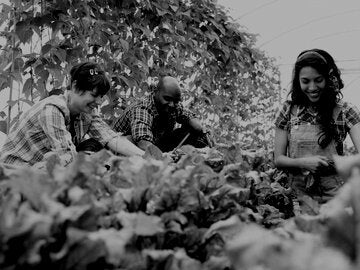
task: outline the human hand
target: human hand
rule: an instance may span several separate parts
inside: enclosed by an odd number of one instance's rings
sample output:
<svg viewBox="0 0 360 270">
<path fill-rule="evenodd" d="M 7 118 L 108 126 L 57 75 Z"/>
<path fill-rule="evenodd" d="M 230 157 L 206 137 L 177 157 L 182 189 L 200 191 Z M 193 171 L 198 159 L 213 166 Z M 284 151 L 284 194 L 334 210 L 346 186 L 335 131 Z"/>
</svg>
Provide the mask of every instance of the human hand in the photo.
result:
<svg viewBox="0 0 360 270">
<path fill-rule="evenodd" d="M 315 173 L 329 166 L 329 164 L 330 160 L 327 157 L 323 156 L 318 155 L 314 156 L 304 157 L 300 159 L 301 161 L 301 167 L 311 172 L 311 173 Z"/>
<path fill-rule="evenodd" d="M 360 154 L 355 154 L 357 155 L 344 156 L 340 156 L 334 155 L 333 157 L 335 164 L 337 170 L 339 174 L 340 175 L 345 179 L 349 178 L 351 175 L 355 167 L 356 168 L 360 168 Z"/>
<path fill-rule="evenodd" d="M 151 144 L 148 144 L 145 151 L 144 157 L 151 157 L 157 160 L 162 160 L 164 159 L 162 151 L 155 145 Z"/>
<path fill-rule="evenodd" d="M 195 118 L 191 119 L 190 118 L 188 125 L 189 123 L 189 125 L 195 132 L 202 133 L 204 132 L 203 126 L 201 124 L 199 119 Z"/>
<path fill-rule="evenodd" d="M 211 132 L 209 131 L 208 131 L 204 132 L 204 133 L 206 137 L 207 143 L 209 147 L 214 147 L 215 143 L 214 137 L 213 136 Z"/>
</svg>

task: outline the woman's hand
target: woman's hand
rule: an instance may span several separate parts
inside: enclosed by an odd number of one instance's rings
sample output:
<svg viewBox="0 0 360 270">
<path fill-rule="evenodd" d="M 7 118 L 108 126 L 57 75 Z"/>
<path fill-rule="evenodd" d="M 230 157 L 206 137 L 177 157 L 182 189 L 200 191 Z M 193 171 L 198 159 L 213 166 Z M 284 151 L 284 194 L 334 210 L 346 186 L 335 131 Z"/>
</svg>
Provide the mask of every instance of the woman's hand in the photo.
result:
<svg viewBox="0 0 360 270">
<path fill-rule="evenodd" d="M 327 157 L 318 155 L 316 156 L 312 156 L 300 158 L 299 159 L 301 163 L 301 168 L 305 169 L 311 172 L 311 173 L 315 173 L 319 170 L 325 167 L 328 167 L 329 165 L 329 160 Z"/>
</svg>

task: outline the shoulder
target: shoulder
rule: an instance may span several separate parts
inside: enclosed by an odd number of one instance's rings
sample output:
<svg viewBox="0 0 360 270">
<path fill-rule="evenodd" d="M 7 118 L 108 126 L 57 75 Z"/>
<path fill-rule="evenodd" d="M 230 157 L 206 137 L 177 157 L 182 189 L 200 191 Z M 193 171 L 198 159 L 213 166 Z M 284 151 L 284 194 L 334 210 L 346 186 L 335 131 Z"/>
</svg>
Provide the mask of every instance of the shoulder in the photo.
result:
<svg viewBox="0 0 360 270">
<path fill-rule="evenodd" d="M 343 115 L 346 118 L 350 117 L 353 118 L 360 118 L 360 112 L 357 106 L 356 107 L 353 103 L 346 101 L 339 101 L 335 110 L 337 110 L 339 115 Z"/>
<path fill-rule="evenodd" d="M 360 112 L 358 108 L 353 104 L 350 102 L 342 101 L 338 103 L 336 108 L 337 108 L 339 116 L 335 118 L 337 119 L 335 120 L 341 121 L 345 121 L 350 127 L 360 122 Z"/>
<path fill-rule="evenodd" d="M 126 111 L 131 111 L 141 109 L 149 109 L 153 107 L 154 105 L 154 104 L 153 100 L 151 96 L 147 96 L 140 99 L 138 98 L 131 101 L 129 106 L 124 110 Z"/>
<path fill-rule="evenodd" d="M 63 95 L 56 95 L 43 99 L 45 100 L 40 101 L 41 104 L 39 104 L 43 113 L 48 114 L 49 112 L 63 116 L 66 120 L 70 119 L 70 113 L 69 109 L 67 105 L 67 97 Z M 46 116 L 49 117 L 49 115 Z"/>
<path fill-rule="evenodd" d="M 289 128 L 290 116 L 291 110 L 293 106 L 291 101 L 285 101 L 280 108 L 280 109 L 277 113 L 277 115 L 275 121 L 275 126 L 281 129 L 283 129 L 285 130 Z"/>
<path fill-rule="evenodd" d="M 50 96 L 37 102 L 28 110 L 26 114 L 24 114 L 22 118 L 28 119 L 30 118 L 37 117 L 43 115 L 49 117 L 47 114 L 51 113 L 53 111 L 58 112 L 64 114 L 69 114 L 66 101 L 63 98 Z"/>
<path fill-rule="evenodd" d="M 56 107 L 62 111 L 68 111 L 67 102 L 67 97 L 63 95 L 55 95 L 46 98 L 41 101 L 44 107 L 47 106 L 52 106 Z"/>
<path fill-rule="evenodd" d="M 294 107 L 294 106 L 291 101 L 288 100 L 286 101 L 281 105 L 283 106 L 280 106 L 280 110 L 278 112 L 278 116 L 283 115 L 281 116 L 286 117 L 290 116 L 291 111 Z"/>
<path fill-rule="evenodd" d="M 339 101 L 337 105 L 337 106 L 341 111 L 346 112 L 350 111 L 351 110 L 358 111 L 357 105 L 356 107 L 353 103 L 346 101 Z"/>
<path fill-rule="evenodd" d="M 283 104 L 282 108 L 285 110 L 288 110 L 289 111 L 293 105 L 292 101 L 288 100 L 286 100 Z"/>
</svg>

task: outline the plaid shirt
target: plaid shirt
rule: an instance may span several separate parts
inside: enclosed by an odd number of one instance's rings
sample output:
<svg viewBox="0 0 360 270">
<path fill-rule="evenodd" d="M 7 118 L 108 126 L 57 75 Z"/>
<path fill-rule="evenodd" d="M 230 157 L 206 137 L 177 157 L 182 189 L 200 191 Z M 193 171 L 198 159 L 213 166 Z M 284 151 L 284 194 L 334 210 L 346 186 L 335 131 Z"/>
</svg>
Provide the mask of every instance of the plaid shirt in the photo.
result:
<svg viewBox="0 0 360 270">
<path fill-rule="evenodd" d="M 360 113 L 356 106 L 355 106 L 350 103 L 341 101 L 338 105 L 340 112 L 335 120 L 335 125 L 337 137 L 336 142 L 336 147 L 340 153 L 343 148 L 343 142 L 350 130 L 353 126 L 360 122 Z M 292 106 L 290 101 L 286 101 L 277 116 L 275 122 L 275 126 L 278 128 L 289 131 L 290 129 L 290 114 Z M 298 115 L 297 116 L 300 122 L 303 122 L 313 124 L 317 124 L 317 117 L 309 112 L 308 108 L 302 105 L 297 111 Z"/>
<path fill-rule="evenodd" d="M 155 106 L 154 97 L 154 93 L 142 99 L 138 100 L 125 109 L 123 113 L 113 124 L 113 129 L 118 132 L 122 132 L 125 135 L 131 135 L 134 142 L 136 143 L 141 140 L 145 140 L 157 144 L 162 136 L 174 129 L 176 123 L 183 124 L 187 124 L 191 118 L 195 118 L 195 114 L 183 108 L 182 104 L 178 104 L 174 114 L 170 115 L 165 119 L 160 116 Z"/>
<path fill-rule="evenodd" d="M 118 135 L 97 115 L 80 114 L 77 118 L 71 121 L 70 116 L 70 112 L 67 106 L 67 95 L 55 95 L 44 99 L 37 103 L 27 112 L 22 114 L 18 122 L 11 130 L 1 151 L 0 161 L 5 163 L 16 164 L 25 164 L 32 165 L 43 160 L 45 154 L 52 152 L 58 155 L 63 165 L 70 163 L 73 159 L 76 153 L 75 146 L 84 139 L 86 134 L 98 140 L 103 144 L 105 144 Z M 71 135 L 70 128 L 71 123 L 73 124 L 74 136 Z"/>
</svg>

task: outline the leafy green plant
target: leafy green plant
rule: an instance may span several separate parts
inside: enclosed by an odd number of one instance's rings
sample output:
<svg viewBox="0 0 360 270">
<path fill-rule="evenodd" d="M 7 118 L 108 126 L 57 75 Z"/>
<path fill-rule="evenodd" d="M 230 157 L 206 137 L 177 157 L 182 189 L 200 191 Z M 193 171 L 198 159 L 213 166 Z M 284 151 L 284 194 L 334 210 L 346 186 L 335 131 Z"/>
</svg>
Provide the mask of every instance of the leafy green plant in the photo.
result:
<svg viewBox="0 0 360 270">
<path fill-rule="evenodd" d="M 272 163 L 263 150 L 255 151 L 243 150 L 236 146 L 222 146 L 221 149 L 196 149 L 186 145 L 178 150 L 183 152 L 177 163 L 169 159 L 157 160 L 147 157 L 118 157 L 104 150 L 91 156 L 80 153 L 75 161 L 66 168 L 60 166 L 55 159 L 49 158 L 45 171 L 40 171 L 33 168 L 11 169 L 7 166 L 1 167 L 0 198 L 0 269 L 39 269 L 50 268 L 73 269 L 233 269 L 255 269 L 261 267 L 268 269 L 338 269 L 351 270 L 356 269 L 358 257 L 356 236 L 358 228 L 358 171 L 354 170 L 351 180 L 352 185 L 341 199 L 349 200 L 354 209 L 353 213 L 340 208 L 336 214 L 328 217 L 314 214 L 310 198 L 302 198 L 307 204 L 302 210 L 312 214 L 294 215 L 291 198 L 291 191 L 283 182 L 283 177 L 274 170 Z M 224 160 L 224 165 L 220 170 L 213 160 Z"/>
<path fill-rule="evenodd" d="M 269 147 L 264 141 L 271 135 L 270 131 L 279 89 L 279 72 L 271 59 L 255 47 L 255 36 L 242 29 L 215 0 L 203 0 L 195 1 L 177 0 L 167 1 L 163 0 L 149 1 L 130 0 L 118 1 L 108 0 L 72 1 L 68 0 L 62 1 L 37 0 L 25 1 L 10 0 L 10 5 L 2 4 L 0 23 L 4 28 L 2 35 L 6 40 L 1 52 L 0 92 L 9 88 L 13 90 L 8 102 L 8 119 L 15 118 L 11 113 L 11 108 L 18 107 L 18 116 L 24 103 L 30 104 L 58 89 L 66 87 L 69 70 L 75 62 L 87 60 L 100 62 L 105 68 L 112 80 L 113 86 L 102 109 L 104 116 L 111 122 L 111 116 L 119 114 L 129 103 L 132 98 L 148 93 L 159 76 L 169 74 L 179 78 L 184 89 L 184 102 L 200 116 L 211 129 L 218 141 L 241 140 L 248 145 Z M 16 86 L 20 92 L 16 96 Z"/>
</svg>

